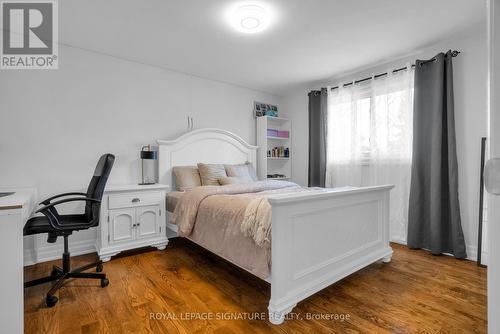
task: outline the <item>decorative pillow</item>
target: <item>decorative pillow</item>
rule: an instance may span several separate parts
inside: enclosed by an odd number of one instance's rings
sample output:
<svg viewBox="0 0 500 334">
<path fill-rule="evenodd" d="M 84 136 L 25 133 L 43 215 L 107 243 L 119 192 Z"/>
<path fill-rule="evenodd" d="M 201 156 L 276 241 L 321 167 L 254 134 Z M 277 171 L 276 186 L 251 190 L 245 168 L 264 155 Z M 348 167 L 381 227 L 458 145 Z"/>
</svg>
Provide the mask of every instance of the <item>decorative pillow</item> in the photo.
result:
<svg viewBox="0 0 500 334">
<path fill-rule="evenodd" d="M 227 177 L 226 171 L 225 170 L 224 165 L 220 164 L 210 164 L 198 163 L 198 170 L 201 178 L 202 186 L 211 185 L 215 185 L 219 186 L 219 179 Z"/>
<path fill-rule="evenodd" d="M 224 165 L 227 175 L 227 176 L 232 177 L 237 177 L 249 179 L 249 181 L 258 181 L 255 170 L 250 162 L 247 162 L 243 164 L 231 165 Z"/>
<path fill-rule="evenodd" d="M 223 185 L 239 184 L 253 182 L 252 180 L 247 178 L 241 177 L 226 177 L 218 180 L 220 184 L 220 185 L 225 186 Z"/>
<path fill-rule="evenodd" d="M 202 185 L 200 175 L 196 166 L 177 166 L 173 168 L 173 173 L 175 177 L 176 189 L 179 191 L 185 191 Z"/>
</svg>

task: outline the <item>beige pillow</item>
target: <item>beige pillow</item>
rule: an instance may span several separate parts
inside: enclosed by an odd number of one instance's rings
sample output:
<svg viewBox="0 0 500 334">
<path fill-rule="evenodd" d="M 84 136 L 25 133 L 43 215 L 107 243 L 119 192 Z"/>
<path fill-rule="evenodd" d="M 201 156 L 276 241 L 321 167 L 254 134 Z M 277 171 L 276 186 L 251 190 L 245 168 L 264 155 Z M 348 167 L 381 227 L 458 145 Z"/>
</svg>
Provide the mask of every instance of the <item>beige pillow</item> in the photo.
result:
<svg viewBox="0 0 500 334">
<path fill-rule="evenodd" d="M 226 172 L 227 176 L 230 177 L 235 177 L 244 178 L 249 180 L 249 182 L 254 181 L 258 181 L 255 170 L 250 162 L 247 162 L 243 164 L 231 165 L 224 165 Z"/>
<path fill-rule="evenodd" d="M 240 184 L 245 183 L 252 182 L 252 181 L 246 178 L 234 177 L 226 177 L 218 180 L 220 184 L 220 185 L 225 186 L 223 185 Z"/>
<path fill-rule="evenodd" d="M 198 163 L 198 170 L 201 178 L 202 186 L 211 185 L 215 185 L 219 186 L 219 179 L 227 177 L 226 171 L 225 170 L 224 165 L 220 164 L 210 164 Z"/>
<path fill-rule="evenodd" d="M 196 166 L 177 166 L 173 168 L 173 173 L 175 177 L 176 189 L 180 191 L 185 191 L 202 185 L 200 175 Z"/>
</svg>

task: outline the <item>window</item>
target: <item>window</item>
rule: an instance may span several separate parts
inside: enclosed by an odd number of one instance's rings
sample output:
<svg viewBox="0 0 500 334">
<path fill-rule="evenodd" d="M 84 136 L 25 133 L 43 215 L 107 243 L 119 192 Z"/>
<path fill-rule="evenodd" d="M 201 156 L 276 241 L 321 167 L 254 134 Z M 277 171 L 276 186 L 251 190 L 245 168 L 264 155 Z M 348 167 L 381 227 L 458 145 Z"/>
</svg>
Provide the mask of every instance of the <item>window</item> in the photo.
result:
<svg viewBox="0 0 500 334">
<path fill-rule="evenodd" d="M 406 72 L 330 91 L 328 98 L 327 142 L 327 164 L 326 183 L 327 187 L 346 186 L 367 186 L 385 184 L 392 184 L 396 187 L 391 192 L 391 238 L 395 240 L 406 240 L 408 204 L 411 170 L 413 103 L 412 72 Z"/>
<path fill-rule="evenodd" d="M 407 82 L 402 81 L 400 87 L 394 82 L 388 87 L 382 86 L 380 82 L 345 88 L 332 92 L 329 98 L 327 142 L 329 161 L 339 163 L 358 163 L 367 164 L 381 160 L 390 161 L 411 160 L 411 145 L 413 90 L 411 85 L 403 85 Z"/>
</svg>

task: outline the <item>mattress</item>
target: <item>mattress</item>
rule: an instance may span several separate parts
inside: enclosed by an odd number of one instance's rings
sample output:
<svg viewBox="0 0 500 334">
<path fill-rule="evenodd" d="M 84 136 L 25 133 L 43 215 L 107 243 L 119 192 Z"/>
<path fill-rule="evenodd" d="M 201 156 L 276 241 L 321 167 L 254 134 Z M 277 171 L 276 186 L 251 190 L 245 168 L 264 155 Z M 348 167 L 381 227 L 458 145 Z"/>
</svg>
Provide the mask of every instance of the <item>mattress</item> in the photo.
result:
<svg viewBox="0 0 500 334">
<path fill-rule="evenodd" d="M 184 193 L 185 192 L 178 191 L 175 191 L 167 193 L 166 200 L 166 207 L 167 211 L 172 212 L 174 212 L 175 208 L 177 205 L 181 197 Z"/>
</svg>

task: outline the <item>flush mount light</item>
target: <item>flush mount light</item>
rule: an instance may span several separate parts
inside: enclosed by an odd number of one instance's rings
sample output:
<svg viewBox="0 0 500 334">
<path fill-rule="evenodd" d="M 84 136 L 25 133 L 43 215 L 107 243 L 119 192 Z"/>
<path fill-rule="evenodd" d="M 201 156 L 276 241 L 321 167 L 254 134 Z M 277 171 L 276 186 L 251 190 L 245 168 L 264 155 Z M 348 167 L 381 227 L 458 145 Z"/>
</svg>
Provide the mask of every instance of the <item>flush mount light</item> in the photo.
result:
<svg viewBox="0 0 500 334">
<path fill-rule="evenodd" d="M 228 20 L 233 28 L 239 32 L 251 34 L 260 32 L 266 29 L 270 25 L 272 16 L 270 8 L 263 3 L 251 2 L 244 2 L 233 5 L 227 12 Z"/>
</svg>

